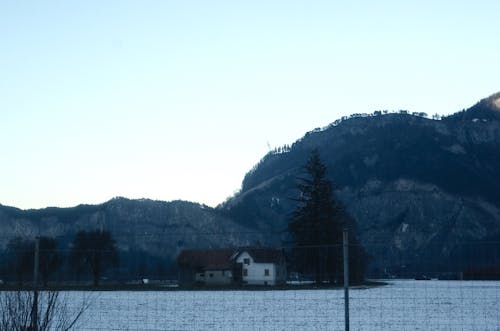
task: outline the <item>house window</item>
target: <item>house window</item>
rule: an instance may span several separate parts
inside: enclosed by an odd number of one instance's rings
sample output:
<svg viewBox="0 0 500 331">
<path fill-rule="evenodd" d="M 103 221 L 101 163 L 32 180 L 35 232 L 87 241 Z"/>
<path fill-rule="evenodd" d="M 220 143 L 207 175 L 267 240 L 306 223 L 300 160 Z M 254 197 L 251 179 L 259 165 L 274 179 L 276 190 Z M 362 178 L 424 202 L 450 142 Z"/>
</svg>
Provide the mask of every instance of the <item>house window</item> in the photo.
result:
<svg viewBox="0 0 500 331">
<path fill-rule="evenodd" d="M 267 276 L 269 276 L 269 269 L 265 269 L 264 271 L 264 275 Z"/>
<path fill-rule="evenodd" d="M 209 276 L 211 279 L 213 277 L 213 273 L 210 273 Z"/>
<path fill-rule="evenodd" d="M 244 258 L 243 261 L 244 264 L 249 265 L 250 263 L 250 259 L 248 258 Z"/>
<path fill-rule="evenodd" d="M 243 269 L 243 276 L 246 276 L 244 277 L 248 276 L 248 269 Z"/>
</svg>

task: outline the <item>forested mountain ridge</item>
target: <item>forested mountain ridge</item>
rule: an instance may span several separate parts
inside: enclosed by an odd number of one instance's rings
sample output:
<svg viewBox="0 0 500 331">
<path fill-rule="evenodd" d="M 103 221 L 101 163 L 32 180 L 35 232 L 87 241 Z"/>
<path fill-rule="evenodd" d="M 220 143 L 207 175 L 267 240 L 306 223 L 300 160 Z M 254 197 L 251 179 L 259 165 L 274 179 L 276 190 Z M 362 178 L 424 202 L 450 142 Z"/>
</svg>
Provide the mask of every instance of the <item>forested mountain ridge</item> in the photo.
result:
<svg viewBox="0 0 500 331">
<path fill-rule="evenodd" d="M 471 108 L 439 120 L 429 119 L 419 114 L 409 114 L 405 111 L 389 114 L 379 112 L 369 115 L 360 114 L 336 123 L 324 129 L 310 132 L 291 146 L 269 153 L 245 176 L 241 192 L 220 206 L 229 217 L 244 225 L 275 234 L 274 240 L 286 242 L 286 235 L 283 231 L 295 206 L 293 200 L 297 194 L 295 187 L 296 178 L 303 173 L 303 167 L 312 149 L 317 148 L 328 169 L 328 174 L 336 189 L 337 195 L 357 221 L 361 242 L 368 246 L 374 257 L 375 266 L 381 269 L 390 269 L 397 273 L 402 264 L 416 269 L 423 268 L 442 260 L 451 261 L 460 243 L 477 242 L 489 236 L 498 236 L 500 229 L 500 121 L 500 93 L 482 100 Z"/>
<path fill-rule="evenodd" d="M 433 170 L 447 169 L 456 172 L 468 171 L 464 168 L 472 157 L 479 162 L 478 166 L 490 167 L 497 164 L 498 144 L 500 140 L 499 125 L 500 109 L 492 104 L 491 97 L 483 100 L 468 110 L 457 113 L 438 121 L 419 116 L 411 115 L 404 111 L 382 115 L 358 115 L 322 130 L 317 129 L 308 133 L 284 152 L 272 152 L 265 156 L 256 167 L 245 176 L 241 192 L 243 194 L 273 177 L 297 168 L 297 162 L 303 161 L 308 151 L 316 147 L 321 147 L 323 158 L 335 168 L 329 171 L 335 176 L 337 186 L 363 182 L 375 173 L 390 177 L 398 177 L 402 173 L 426 179 L 433 177 Z M 441 179 L 444 185 L 455 185 L 452 181 Z M 426 164 L 414 164 L 418 161 L 426 160 Z M 486 170 L 500 171 L 497 167 Z M 442 161 L 431 165 L 429 161 Z M 460 190 L 467 190 L 464 186 L 460 185 Z M 425 171 L 417 168 L 426 166 Z M 432 151 L 432 156 L 425 154 Z M 500 99 L 500 93 L 496 95 Z"/>
</svg>

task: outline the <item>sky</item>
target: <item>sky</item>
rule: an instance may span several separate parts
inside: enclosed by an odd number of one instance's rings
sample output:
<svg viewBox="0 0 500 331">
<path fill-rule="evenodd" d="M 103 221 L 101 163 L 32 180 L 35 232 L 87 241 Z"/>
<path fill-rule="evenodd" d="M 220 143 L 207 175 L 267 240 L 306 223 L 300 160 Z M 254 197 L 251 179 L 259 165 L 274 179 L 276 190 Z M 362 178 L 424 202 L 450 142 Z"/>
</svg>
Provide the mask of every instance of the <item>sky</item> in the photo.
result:
<svg viewBox="0 0 500 331">
<path fill-rule="evenodd" d="M 440 1 L 292 1 L 147 1 L 0 1 L 0 203 L 25 209 L 100 203 L 117 196 L 171 201 L 181 199 L 215 206 L 239 190 L 244 175 L 272 148 L 292 143 L 314 128 L 323 127 L 345 115 L 370 112 L 381 109 L 447 114 L 461 110 L 500 90 L 500 1 Z"/>
</svg>

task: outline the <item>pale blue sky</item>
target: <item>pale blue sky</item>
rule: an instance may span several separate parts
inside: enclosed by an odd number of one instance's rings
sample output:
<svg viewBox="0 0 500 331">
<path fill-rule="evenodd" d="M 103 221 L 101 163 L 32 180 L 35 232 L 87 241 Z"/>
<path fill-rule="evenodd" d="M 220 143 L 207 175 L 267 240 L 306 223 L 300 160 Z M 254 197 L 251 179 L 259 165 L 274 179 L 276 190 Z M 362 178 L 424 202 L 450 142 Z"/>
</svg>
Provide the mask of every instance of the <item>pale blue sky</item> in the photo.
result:
<svg viewBox="0 0 500 331">
<path fill-rule="evenodd" d="M 500 90 L 500 2 L 494 1 L 112 1 L 0 1 L 0 204 L 29 208 L 103 202 L 115 196 L 166 200 L 183 199 L 215 206 L 238 189 L 245 173 L 272 147 L 292 143 L 307 131 L 324 126 L 344 115 L 383 109 L 405 109 L 418 112 L 448 114 L 469 106 L 480 99 Z"/>
</svg>

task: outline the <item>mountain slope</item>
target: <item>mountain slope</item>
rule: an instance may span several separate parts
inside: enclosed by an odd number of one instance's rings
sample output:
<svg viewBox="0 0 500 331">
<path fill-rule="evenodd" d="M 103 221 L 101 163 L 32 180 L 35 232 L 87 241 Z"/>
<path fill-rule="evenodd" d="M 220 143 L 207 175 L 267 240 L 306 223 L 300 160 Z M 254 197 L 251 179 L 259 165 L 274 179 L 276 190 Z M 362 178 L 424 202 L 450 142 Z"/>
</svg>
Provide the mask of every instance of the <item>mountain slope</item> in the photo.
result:
<svg viewBox="0 0 500 331">
<path fill-rule="evenodd" d="M 43 235 L 58 238 L 64 249 L 69 249 L 69 244 L 75 233 L 81 230 L 89 230 L 100 229 L 111 231 L 121 251 L 128 252 L 142 251 L 152 255 L 173 260 L 181 247 L 218 247 L 226 245 L 234 246 L 254 244 L 253 240 L 258 240 L 258 236 L 253 237 L 249 235 L 242 237 L 239 233 L 248 233 L 248 229 L 221 215 L 212 208 L 194 203 L 179 201 L 168 202 L 148 200 L 131 200 L 123 198 L 116 198 L 99 205 L 82 205 L 72 208 L 49 208 L 37 210 L 22 210 L 10 207 L 0 206 L 0 243 L 2 247 L 12 238 L 16 236 L 32 238 L 38 235 Z"/>
<path fill-rule="evenodd" d="M 329 177 L 337 189 L 336 193 L 357 221 L 361 240 L 373 254 L 375 268 L 398 268 L 402 265 L 411 265 L 414 269 L 427 268 L 450 257 L 458 248 L 458 243 L 475 241 L 500 232 L 500 114 L 499 107 L 500 93 L 480 102 L 469 109 L 438 121 L 404 113 L 355 116 L 324 129 L 311 132 L 281 153 L 269 153 L 244 179 L 241 192 L 220 206 L 226 215 L 247 226 L 251 226 L 260 231 L 274 232 L 276 243 L 288 239 L 285 231 L 290 213 L 295 207 L 292 199 L 298 195 L 294 185 L 312 149 L 317 148 L 329 170 Z"/>
</svg>

